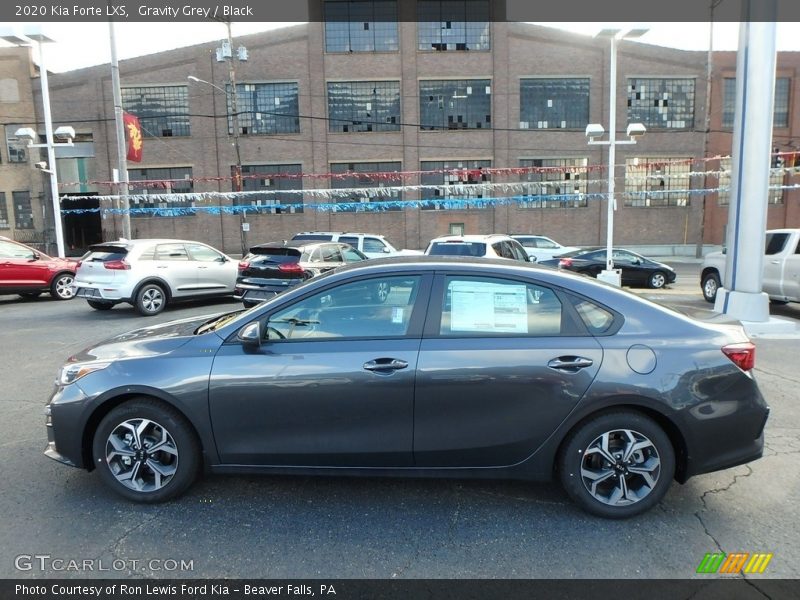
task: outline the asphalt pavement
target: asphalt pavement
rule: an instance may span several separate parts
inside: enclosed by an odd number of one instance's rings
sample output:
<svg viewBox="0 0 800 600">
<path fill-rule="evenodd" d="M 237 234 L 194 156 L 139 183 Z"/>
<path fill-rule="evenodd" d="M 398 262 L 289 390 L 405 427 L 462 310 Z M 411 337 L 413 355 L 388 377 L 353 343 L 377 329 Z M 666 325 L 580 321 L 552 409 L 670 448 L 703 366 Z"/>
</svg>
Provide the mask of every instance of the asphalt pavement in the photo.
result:
<svg viewBox="0 0 800 600">
<path fill-rule="evenodd" d="M 620 522 L 597 519 L 578 510 L 556 484 L 484 481 L 213 476 L 205 476 L 183 498 L 160 506 L 133 505 L 107 490 L 96 475 L 57 464 L 42 455 L 46 440 L 43 409 L 63 360 L 91 342 L 138 327 L 179 318 L 236 309 L 239 305 L 231 300 L 176 305 L 155 318 L 142 318 L 128 305 L 105 312 L 93 311 L 81 300 L 57 302 L 45 296 L 33 301 L 0 295 L 0 463 L 2 470 L 0 509 L 0 577 L 128 577 L 407 578 L 669 578 L 711 577 L 694 573 L 707 552 L 762 552 L 775 554 L 765 573 L 751 578 L 800 576 L 800 525 L 796 516 L 800 495 L 800 472 L 795 461 L 800 454 L 797 357 L 800 341 L 788 339 L 757 339 L 756 376 L 772 410 L 766 431 L 766 456 L 748 465 L 694 478 L 684 485 L 675 484 L 657 508 L 637 518 Z M 674 263 L 680 273 L 677 282 L 665 290 L 640 292 L 654 300 L 686 310 L 710 310 L 700 295 L 696 262 Z M 776 308 L 782 316 L 800 320 L 800 304 Z"/>
</svg>

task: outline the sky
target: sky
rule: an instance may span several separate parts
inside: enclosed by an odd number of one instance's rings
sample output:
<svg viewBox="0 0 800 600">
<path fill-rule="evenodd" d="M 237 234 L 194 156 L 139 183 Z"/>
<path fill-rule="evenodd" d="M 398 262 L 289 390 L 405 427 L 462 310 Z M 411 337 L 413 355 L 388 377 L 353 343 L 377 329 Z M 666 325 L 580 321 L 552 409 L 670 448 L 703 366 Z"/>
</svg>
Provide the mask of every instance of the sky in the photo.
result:
<svg viewBox="0 0 800 600">
<path fill-rule="evenodd" d="M 56 42 L 45 46 L 45 59 L 48 71 L 61 72 L 110 62 L 109 32 L 107 23 L 41 23 L 41 29 Z M 184 27 L 176 28 L 173 22 L 158 23 L 119 23 L 115 24 L 118 54 L 121 60 L 171 49 L 222 39 L 226 34 L 224 25 L 217 23 L 186 23 Z M 650 31 L 638 40 L 645 43 L 689 50 L 708 50 L 709 23 L 568 23 L 537 23 L 591 36 L 604 28 L 649 27 Z M 714 23 L 714 50 L 736 50 L 738 45 L 738 23 Z M 777 49 L 800 51 L 800 23 L 779 23 L 777 27 Z M 288 26 L 294 23 L 232 23 L 233 37 Z"/>
</svg>

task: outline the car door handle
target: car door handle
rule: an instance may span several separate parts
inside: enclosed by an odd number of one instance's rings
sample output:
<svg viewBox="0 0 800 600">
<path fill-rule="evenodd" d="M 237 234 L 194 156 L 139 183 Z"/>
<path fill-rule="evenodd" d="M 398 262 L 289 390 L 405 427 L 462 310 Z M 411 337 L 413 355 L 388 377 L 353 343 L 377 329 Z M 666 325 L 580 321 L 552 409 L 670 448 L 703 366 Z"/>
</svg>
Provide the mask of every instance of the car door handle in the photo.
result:
<svg viewBox="0 0 800 600">
<path fill-rule="evenodd" d="M 169 267 L 166 265 L 157 265 L 158 266 L 155 268 L 161 269 L 165 269 Z"/>
<path fill-rule="evenodd" d="M 407 368 L 408 366 L 408 362 L 400 359 L 384 358 L 374 359 L 363 364 L 363 369 L 374 372 L 390 372 Z"/>
<path fill-rule="evenodd" d="M 198 266 L 198 269 L 208 269 L 208 266 Z"/>
<path fill-rule="evenodd" d="M 548 362 L 547 366 L 553 369 L 571 372 L 576 372 L 583 368 L 589 367 L 593 365 L 593 361 L 587 358 L 575 356 L 564 356 L 553 359 Z"/>
<path fill-rule="evenodd" d="M 780 264 L 780 261 L 778 260 L 772 260 L 771 263 L 774 264 Z"/>
</svg>

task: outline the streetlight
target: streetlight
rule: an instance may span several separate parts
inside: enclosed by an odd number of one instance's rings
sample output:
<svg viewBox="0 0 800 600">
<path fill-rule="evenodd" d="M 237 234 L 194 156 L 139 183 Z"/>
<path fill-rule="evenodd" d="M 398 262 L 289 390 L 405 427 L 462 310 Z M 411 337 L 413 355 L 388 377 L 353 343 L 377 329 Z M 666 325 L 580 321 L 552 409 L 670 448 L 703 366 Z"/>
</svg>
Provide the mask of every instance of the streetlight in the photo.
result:
<svg viewBox="0 0 800 600">
<path fill-rule="evenodd" d="M 628 140 L 616 140 L 616 79 L 617 57 L 617 42 L 622 39 L 628 39 L 640 37 L 646 33 L 649 29 L 637 28 L 624 33 L 619 29 L 603 29 L 596 37 L 606 38 L 610 39 L 609 106 L 609 141 L 596 140 L 605 132 L 601 124 L 589 124 L 586 128 L 586 135 L 589 139 L 588 144 L 593 145 L 608 145 L 608 187 L 607 210 L 607 246 L 606 269 L 597 275 L 597 279 L 617 286 L 621 286 L 621 275 L 619 271 L 615 270 L 612 256 L 613 240 L 613 222 L 616 203 L 614 196 L 615 186 L 615 151 L 616 145 L 636 144 L 636 138 L 645 135 L 646 127 L 640 123 L 632 123 L 628 125 L 627 132 Z"/>
<path fill-rule="evenodd" d="M 41 92 L 45 124 L 46 140 L 44 144 L 34 143 L 38 136 L 32 128 L 22 128 L 16 131 L 15 135 L 20 139 L 27 140 L 27 148 L 47 148 L 48 160 L 42 171 L 50 175 L 51 192 L 54 215 L 54 225 L 58 257 L 65 257 L 65 250 L 57 176 L 55 151 L 56 147 L 72 146 L 75 135 L 74 128 L 65 126 L 59 127 L 54 134 L 52 121 L 49 92 L 48 76 L 42 44 L 55 41 L 42 34 L 39 27 L 33 27 L 20 34 L 13 32 L 3 32 L 0 38 L 17 46 L 30 46 L 35 41 L 38 45 Z M 54 137 L 60 141 L 56 144 Z"/>
</svg>

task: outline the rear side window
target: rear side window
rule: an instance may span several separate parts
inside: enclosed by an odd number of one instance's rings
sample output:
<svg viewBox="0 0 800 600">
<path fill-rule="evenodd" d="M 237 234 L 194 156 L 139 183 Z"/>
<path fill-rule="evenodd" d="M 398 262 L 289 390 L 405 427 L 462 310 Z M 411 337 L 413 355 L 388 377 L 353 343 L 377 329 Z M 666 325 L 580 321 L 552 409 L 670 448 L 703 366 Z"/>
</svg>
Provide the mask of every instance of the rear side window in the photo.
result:
<svg viewBox="0 0 800 600">
<path fill-rule="evenodd" d="M 503 279 L 448 276 L 443 302 L 440 327 L 440 335 L 449 337 L 482 335 L 492 337 L 508 335 L 544 336 L 559 336 L 562 331 L 562 304 L 553 290 L 533 284 Z"/>
<path fill-rule="evenodd" d="M 183 244 L 159 244 L 156 249 L 156 260 L 167 261 L 188 261 L 189 259 L 186 249 Z"/>
<path fill-rule="evenodd" d="M 460 242 L 434 242 L 431 246 L 428 252 L 429 255 L 454 256 L 462 256 L 481 257 L 486 255 L 486 243 Z"/>
<path fill-rule="evenodd" d="M 594 303 L 581 298 L 572 298 L 573 304 L 579 316 L 590 333 L 597 335 L 603 334 L 609 331 L 614 323 L 614 317 L 613 313 Z"/>
<path fill-rule="evenodd" d="M 127 248 L 118 246 L 92 246 L 90 249 L 90 253 L 82 260 L 86 262 L 104 262 L 121 260 L 125 259 L 128 253 Z"/>
<path fill-rule="evenodd" d="M 358 237 L 350 236 L 339 236 L 338 241 L 342 243 L 346 243 L 358 249 L 359 241 Z M 365 250 L 366 248 L 366 239 L 365 241 Z"/>
</svg>

